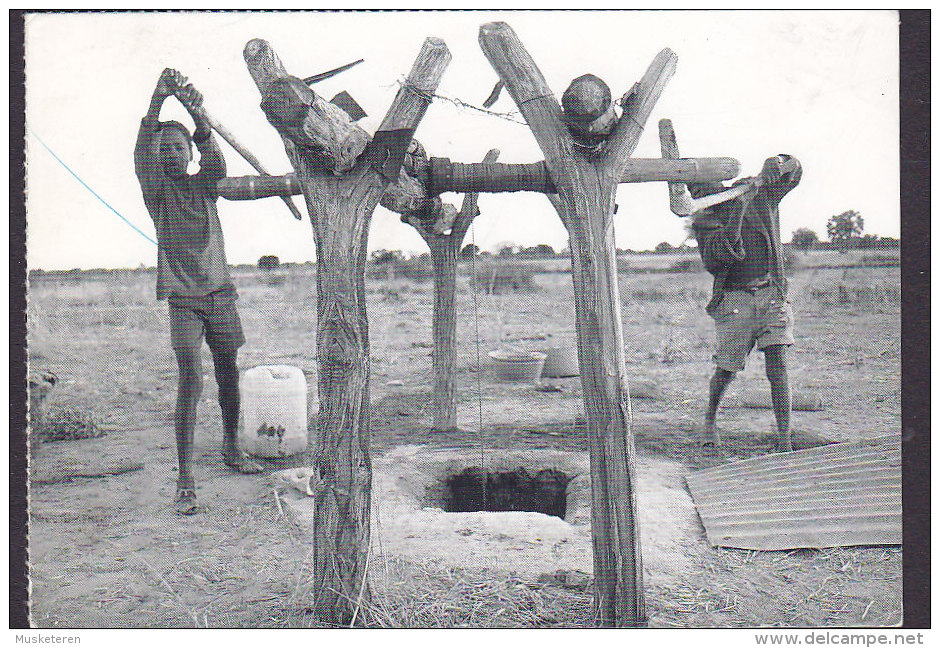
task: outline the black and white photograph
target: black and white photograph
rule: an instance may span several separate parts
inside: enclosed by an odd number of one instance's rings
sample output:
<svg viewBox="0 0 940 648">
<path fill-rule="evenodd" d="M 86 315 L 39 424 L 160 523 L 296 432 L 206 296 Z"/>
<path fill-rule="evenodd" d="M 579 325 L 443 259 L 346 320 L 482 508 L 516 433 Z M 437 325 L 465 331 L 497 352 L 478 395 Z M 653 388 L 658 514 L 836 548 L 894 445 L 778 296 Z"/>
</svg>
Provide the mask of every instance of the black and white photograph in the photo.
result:
<svg viewBox="0 0 940 648">
<path fill-rule="evenodd" d="M 880 631 L 893 645 L 917 616 L 905 591 L 908 489 L 902 499 L 902 441 L 928 432 L 902 425 L 902 282 L 903 181 L 900 13 L 894 10 L 432 11 L 312 11 L 20 12 L 24 84 L 25 294 L 24 483 L 10 492 L 25 503 L 26 619 L 33 631 L 109 628 L 573 628 L 748 629 L 746 644 L 769 643 L 779 630 L 813 644 L 811 628 L 837 638 Z"/>
</svg>

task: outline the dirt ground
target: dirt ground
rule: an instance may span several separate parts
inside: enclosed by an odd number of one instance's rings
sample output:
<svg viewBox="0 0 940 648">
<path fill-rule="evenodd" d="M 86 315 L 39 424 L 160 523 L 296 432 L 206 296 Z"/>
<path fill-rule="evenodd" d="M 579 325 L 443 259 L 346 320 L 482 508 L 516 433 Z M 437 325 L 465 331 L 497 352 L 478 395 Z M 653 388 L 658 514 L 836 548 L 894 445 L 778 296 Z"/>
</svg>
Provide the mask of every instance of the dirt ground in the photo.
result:
<svg viewBox="0 0 940 648">
<path fill-rule="evenodd" d="M 172 425 L 177 370 L 169 345 L 166 306 L 155 301 L 152 271 L 32 277 L 29 288 L 29 353 L 31 368 L 52 370 L 59 379 L 48 406 L 92 411 L 106 434 L 100 438 L 37 444 L 31 458 L 30 560 L 32 624 L 41 627 L 295 627 L 310 624 L 305 585 L 310 568 L 310 545 L 275 492 L 269 474 L 304 462 L 267 462 L 263 476 L 240 476 L 223 469 L 220 459 L 221 421 L 213 378 L 208 374 L 197 421 L 196 464 L 201 514 L 182 519 L 172 509 L 176 464 Z M 710 276 L 701 272 L 644 272 L 642 260 L 631 256 L 620 283 L 642 492 L 672 496 L 676 510 L 657 517 L 662 496 L 641 509 L 650 625 L 671 627 L 828 626 L 884 626 L 901 622 L 901 547 L 840 548 L 819 551 L 759 552 L 709 548 L 685 488 L 683 475 L 710 463 L 695 447 L 711 368 L 713 328 L 703 309 L 710 292 Z M 537 391 L 530 385 L 497 382 L 485 353 L 504 344 L 531 349 L 572 344 L 575 336 L 570 276 L 550 271 L 534 274 L 535 290 L 472 297 L 466 265 L 458 280 L 458 419 L 463 432 L 430 433 L 432 283 L 393 278 L 367 281 L 372 359 L 372 444 L 378 495 L 401 448 L 413 447 L 417 453 L 468 453 L 492 461 L 507 453 L 557 453 L 582 462 L 587 452 L 579 378 L 551 381 L 560 391 Z M 819 267 L 857 261 L 860 256 L 819 253 L 799 258 L 790 289 L 796 313 L 796 344 L 791 353 L 791 383 L 798 392 L 821 395 L 823 411 L 793 413 L 797 447 L 900 433 L 900 285 L 898 267 Z M 311 266 L 266 273 L 236 272 L 242 318 L 248 341 L 238 358 L 241 370 L 264 363 L 300 366 L 315 391 L 315 284 Z M 426 557 L 403 541 L 416 527 L 380 519 L 373 529 L 377 550 L 375 597 L 392 597 L 409 574 L 433 572 L 440 588 L 455 588 L 454 569 L 491 582 L 530 583 L 548 595 L 590 597 L 586 581 L 544 578 L 545 572 L 453 559 L 461 544 Z M 735 406 L 765 386 L 762 357 L 753 355 L 719 416 L 734 460 L 771 451 L 772 411 Z M 544 616 L 543 626 L 584 625 L 585 616 Z M 450 530 L 476 533 L 488 523 L 478 514 Z M 141 469 L 103 477 L 87 477 L 130 462 L 143 463 Z M 515 533 L 490 528 L 491 552 L 506 551 L 497 536 Z M 471 625 L 506 625 L 494 614 L 465 621 Z M 591 572 L 589 562 L 563 564 L 568 573 Z M 210 374 L 211 358 L 204 348 L 204 369 Z M 476 371 L 477 348 L 484 370 Z"/>
</svg>

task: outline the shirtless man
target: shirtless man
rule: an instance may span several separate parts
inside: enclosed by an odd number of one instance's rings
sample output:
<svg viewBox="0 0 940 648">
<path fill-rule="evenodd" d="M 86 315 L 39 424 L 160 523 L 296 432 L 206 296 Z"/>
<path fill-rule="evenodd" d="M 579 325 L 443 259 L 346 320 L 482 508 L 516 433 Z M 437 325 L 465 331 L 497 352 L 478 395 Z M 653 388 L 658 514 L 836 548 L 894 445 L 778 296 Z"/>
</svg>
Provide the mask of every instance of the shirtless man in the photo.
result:
<svg viewBox="0 0 940 648">
<path fill-rule="evenodd" d="M 179 383 L 175 414 L 175 431 L 179 465 L 176 502 L 178 512 L 189 515 L 197 511 L 193 462 L 193 445 L 196 409 L 202 390 L 201 344 L 204 336 L 212 354 L 223 419 L 223 460 L 228 466 L 243 474 L 260 473 L 263 467 L 247 459 L 236 445 L 240 403 L 239 375 L 236 363 L 238 349 L 245 341 L 236 305 L 237 293 L 229 275 L 222 232 L 216 208 L 216 183 L 227 174 L 223 156 L 201 111 L 202 96 L 178 71 L 167 68 L 158 79 L 147 114 L 141 122 L 134 154 L 135 169 L 147 208 L 154 222 L 158 241 L 157 299 L 168 301 L 172 344 L 179 366 Z M 163 102 L 171 95 L 177 96 L 192 116 L 196 128 L 192 134 L 178 121 L 159 122 Z M 200 154 L 199 172 L 193 175 L 186 173 L 192 157 L 193 141 Z"/>
</svg>

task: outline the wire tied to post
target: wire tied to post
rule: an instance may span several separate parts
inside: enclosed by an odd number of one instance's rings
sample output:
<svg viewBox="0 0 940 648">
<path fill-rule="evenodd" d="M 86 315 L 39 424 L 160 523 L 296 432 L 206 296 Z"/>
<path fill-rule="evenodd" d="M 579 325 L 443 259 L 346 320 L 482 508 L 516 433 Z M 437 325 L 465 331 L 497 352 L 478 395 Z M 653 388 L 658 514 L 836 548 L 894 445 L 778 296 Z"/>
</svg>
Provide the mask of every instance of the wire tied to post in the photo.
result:
<svg viewBox="0 0 940 648">
<path fill-rule="evenodd" d="M 449 97 L 424 90 L 410 83 L 406 80 L 399 80 L 397 84 L 408 89 L 415 94 L 420 96 L 429 103 L 434 99 L 440 99 L 456 106 L 459 108 L 471 110 L 502 119 L 520 125 L 527 125 L 525 121 L 516 118 L 520 113 L 516 111 L 510 112 L 500 112 L 488 110 L 474 105 L 461 99 Z"/>
</svg>

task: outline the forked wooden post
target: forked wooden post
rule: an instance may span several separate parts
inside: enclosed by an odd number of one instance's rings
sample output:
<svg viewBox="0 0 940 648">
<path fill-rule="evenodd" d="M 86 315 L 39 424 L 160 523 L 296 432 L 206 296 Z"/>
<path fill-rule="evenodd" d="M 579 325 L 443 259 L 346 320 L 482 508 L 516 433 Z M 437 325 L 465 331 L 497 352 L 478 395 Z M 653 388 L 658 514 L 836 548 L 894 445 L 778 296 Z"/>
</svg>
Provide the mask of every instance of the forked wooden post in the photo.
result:
<svg viewBox="0 0 940 648">
<path fill-rule="evenodd" d="M 437 231 L 439 224 L 413 216 L 405 218 L 415 228 L 429 246 L 434 274 L 434 304 L 432 320 L 434 388 L 433 415 L 433 429 L 440 431 L 454 430 L 457 426 L 456 405 L 456 306 L 455 302 L 457 257 L 466 233 L 477 214 L 478 193 L 466 193 L 461 208 L 454 219 L 449 232 Z M 499 151 L 492 148 L 483 159 L 484 164 L 493 164 L 498 157 Z"/>
<path fill-rule="evenodd" d="M 677 56 L 666 48 L 655 58 L 640 83 L 628 95 L 623 115 L 597 150 L 579 147 L 564 123 L 562 108 L 536 65 L 512 29 L 503 22 L 481 25 L 478 42 L 522 113 L 545 156 L 545 161 L 559 196 L 552 201 L 569 233 L 580 365 L 591 452 L 593 535 L 596 621 L 602 626 L 642 626 L 647 623 L 635 492 L 636 480 L 634 440 L 628 410 L 628 394 L 613 223 L 616 189 L 652 109 L 675 69 Z"/>
<path fill-rule="evenodd" d="M 250 72 L 264 98 L 263 106 L 270 122 L 279 130 L 303 192 L 313 225 L 317 256 L 317 345 L 319 404 L 315 466 L 317 474 L 313 536 L 313 608 L 316 621 L 324 625 L 348 624 L 354 618 L 365 620 L 369 591 L 366 573 L 370 540 L 371 488 L 369 373 L 369 352 L 364 275 L 370 219 L 389 181 L 361 154 L 370 137 L 344 114 L 330 106 L 287 72 L 268 43 L 257 38 L 246 45 L 245 58 Z M 442 40 L 429 38 L 424 44 L 405 83 L 390 107 L 379 130 L 416 129 L 452 56 Z"/>
</svg>

